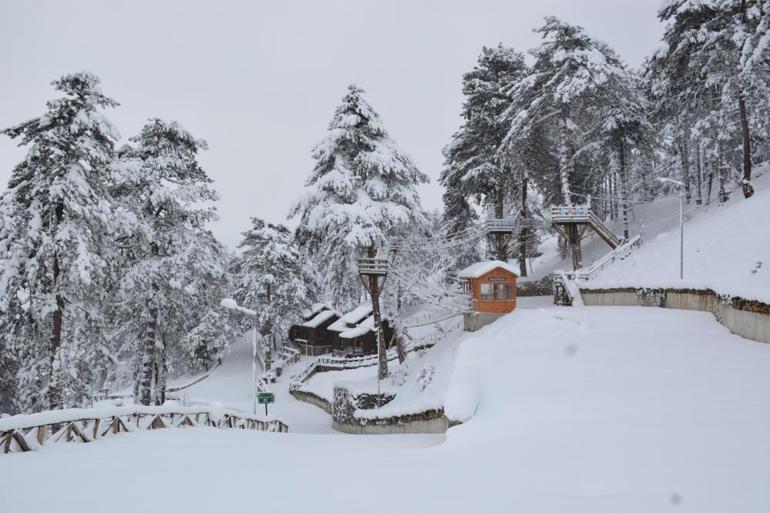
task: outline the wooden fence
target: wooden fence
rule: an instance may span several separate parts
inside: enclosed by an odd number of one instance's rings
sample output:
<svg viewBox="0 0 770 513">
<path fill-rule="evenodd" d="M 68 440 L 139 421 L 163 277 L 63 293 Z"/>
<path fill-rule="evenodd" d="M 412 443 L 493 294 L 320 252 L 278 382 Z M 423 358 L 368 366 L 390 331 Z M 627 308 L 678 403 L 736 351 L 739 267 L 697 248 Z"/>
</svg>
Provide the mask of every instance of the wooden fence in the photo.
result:
<svg viewBox="0 0 770 513">
<path fill-rule="evenodd" d="M 352 369 L 376 365 L 379 357 L 375 354 L 365 356 L 349 358 L 339 357 L 321 357 L 315 360 L 301 372 L 291 377 L 290 384 L 290 392 L 300 390 L 305 382 L 317 372 Z M 422 337 L 417 337 L 406 341 L 406 353 L 426 349 L 434 346 L 438 341 L 440 337 L 440 333 L 435 333 Z M 390 348 L 387 352 L 387 357 L 388 361 L 397 359 L 397 353 L 395 348 Z"/>
<path fill-rule="evenodd" d="M 4 453 L 32 451 L 53 443 L 70 442 L 89 443 L 104 437 L 126 432 L 155 429 L 203 426 L 277 432 L 288 432 L 288 426 L 282 421 L 275 419 L 263 419 L 227 410 L 175 407 L 128 406 L 94 410 L 84 409 L 61 410 L 28 415 L 20 415 L 0 419 L 0 451 Z"/>
</svg>

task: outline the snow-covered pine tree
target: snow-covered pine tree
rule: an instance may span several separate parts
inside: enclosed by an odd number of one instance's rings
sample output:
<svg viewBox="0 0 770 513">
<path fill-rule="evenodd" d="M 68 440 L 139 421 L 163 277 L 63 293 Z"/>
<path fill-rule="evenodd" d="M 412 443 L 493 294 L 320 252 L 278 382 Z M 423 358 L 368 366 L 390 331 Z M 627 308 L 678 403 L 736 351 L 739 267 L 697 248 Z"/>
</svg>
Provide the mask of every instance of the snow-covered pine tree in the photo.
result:
<svg viewBox="0 0 770 513">
<path fill-rule="evenodd" d="M 598 130 L 598 139 L 602 142 L 602 146 L 614 152 L 619 178 L 621 216 L 624 230 L 623 236 L 624 240 L 629 240 L 629 207 L 631 158 L 634 152 L 643 158 L 651 159 L 655 138 L 654 131 L 647 117 L 649 109 L 647 101 L 642 89 L 641 78 L 631 72 L 613 74 L 608 81 L 608 101 L 598 105 L 598 117 L 603 120 Z"/>
<path fill-rule="evenodd" d="M 227 260 L 223 249 L 205 226 L 217 216 L 213 203 L 219 197 L 210 186 L 211 180 L 197 161 L 198 152 L 207 147 L 205 142 L 194 137 L 177 123 L 152 118 L 131 141 L 135 145 L 122 150 L 114 187 L 114 195 L 120 206 L 120 219 L 118 241 L 123 259 L 115 296 L 120 306 L 113 314 L 121 321 L 114 324 L 120 329 L 113 335 L 123 340 L 144 339 L 140 346 L 132 348 L 141 356 L 135 388 L 137 402 L 148 405 L 152 400 L 154 382 L 156 400 L 162 400 L 169 352 L 177 350 L 188 330 L 193 328 L 203 318 L 220 322 L 207 311 L 216 312 L 221 293 L 208 293 L 225 279 Z M 116 340 L 113 345 L 127 347 Z"/>
<path fill-rule="evenodd" d="M 581 27 L 568 24 L 554 17 L 546 17 L 544 25 L 534 31 L 542 34 L 543 42 L 532 52 L 535 60 L 530 74 L 511 89 L 512 108 L 508 114 L 510 128 L 506 138 L 507 145 L 515 147 L 535 143 L 532 136 L 541 135 L 537 145 L 549 149 L 545 162 L 556 160 L 556 173 L 562 201 L 571 206 L 574 186 L 584 194 L 590 194 L 592 165 L 578 166 L 580 157 L 590 157 L 596 141 L 584 138 L 591 124 L 591 106 L 601 104 L 607 97 L 607 82 L 611 76 L 624 73 L 624 66 L 616 54 L 609 46 L 588 36 Z M 539 173 L 549 168 L 538 166 Z M 538 180 L 543 184 L 551 180 Z"/>
<path fill-rule="evenodd" d="M 475 201 L 479 206 L 492 210 L 497 218 L 506 217 L 517 185 L 526 180 L 526 172 L 511 159 L 500 158 L 500 146 L 508 130 L 508 124 L 500 117 L 511 106 L 511 100 L 507 93 L 511 86 L 525 77 L 528 71 L 523 54 L 499 45 L 493 48 L 484 47 L 473 70 L 463 75 L 462 88 L 465 99 L 462 112 L 463 124 L 454 135 L 451 143 L 444 149 L 445 165 L 439 182 L 447 188 L 444 197 L 447 215 L 455 215 L 456 219 L 449 219 L 450 223 L 459 228 L 467 224 L 471 218 L 469 200 Z M 508 260 L 508 248 L 502 235 L 496 242 L 494 252 L 497 259 Z"/>
<path fill-rule="evenodd" d="M 313 300 L 312 279 L 305 270 L 303 260 L 299 251 L 295 246 L 291 232 L 284 225 L 274 225 L 253 217 L 251 229 L 243 233 L 243 238 L 239 245 L 243 252 L 235 258 L 234 273 L 234 297 L 239 304 L 258 312 L 257 324 L 260 335 L 269 342 L 284 340 L 290 325 L 300 318 L 302 310 Z M 242 324 L 244 328 L 251 328 L 252 319 L 246 319 Z"/>
<path fill-rule="evenodd" d="M 299 247 L 322 273 L 325 297 L 333 298 L 336 305 L 343 309 L 358 303 L 364 296 L 357 274 L 355 259 L 363 253 L 373 255 L 378 245 L 389 237 L 395 229 L 423 216 L 416 185 L 428 182 L 427 176 L 420 172 L 409 156 L 398 148 L 387 132 L 380 117 L 363 97 L 363 90 L 355 85 L 351 85 L 330 122 L 326 138 L 313 149 L 313 157 L 316 163 L 306 185 L 311 190 L 291 209 L 290 217 L 299 217 L 299 225 L 295 234 Z"/>
<path fill-rule="evenodd" d="M 102 113 L 103 109 L 116 106 L 116 102 L 102 93 L 98 77 L 86 71 L 63 76 L 52 84 L 62 96 L 47 102 L 47 113 L 1 132 L 29 147 L 26 158 L 14 168 L 2 200 L 3 219 L 0 223 L 0 310 L 13 316 L 5 318 L 6 346 L 20 355 L 18 383 L 20 390 L 18 408 L 25 411 L 79 404 L 89 381 L 89 364 L 99 353 L 95 347 L 94 330 L 100 323 L 105 263 L 101 255 L 105 237 L 108 233 L 111 208 L 107 188 L 108 166 L 113 158 L 114 141 L 119 138 L 118 132 Z"/>
<path fill-rule="evenodd" d="M 752 130 L 759 127 L 768 108 L 767 96 L 770 92 L 766 71 L 753 63 L 767 60 L 767 48 L 763 46 L 763 2 L 747 0 L 714 0 L 706 2 L 691 2 L 684 0 L 667 0 L 660 9 L 658 16 L 666 25 L 664 36 L 665 47 L 655 56 L 650 74 L 659 112 L 663 110 L 668 118 L 677 118 L 681 126 L 681 150 L 684 176 L 689 175 L 689 138 L 692 133 L 705 140 L 720 172 L 720 182 L 724 183 L 726 162 L 733 159 L 731 152 L 723 151 L 737 140 L 742 149 L 742 159 L 734 163 L 742 169 L 742 188 L 745 196 L 750 197 L 753 193 L 751 182 L 752 158 Z M 721 186 L 720 199 L 725 200 L 728 195 Z M 700 152 L 700 140 L 697 147 Z"/>
</svg>

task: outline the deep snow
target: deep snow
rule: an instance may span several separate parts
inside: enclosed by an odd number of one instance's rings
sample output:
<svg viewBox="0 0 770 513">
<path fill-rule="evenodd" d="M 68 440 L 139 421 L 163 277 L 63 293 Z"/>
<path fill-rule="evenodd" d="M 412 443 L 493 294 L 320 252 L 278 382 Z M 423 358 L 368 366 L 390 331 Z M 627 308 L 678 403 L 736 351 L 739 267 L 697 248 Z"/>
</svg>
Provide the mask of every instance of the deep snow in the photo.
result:
<svg viewBox="0 0 770 513">
<path fill-rule="evenodd" d="M 447 396 L 447 410 L 472 416 L 465 424 L 450 429 L 446 436 L 375 436 L 280 434 L 201 428 L 132 433 L 88 445 L 65 444 L 33 453 L 0 456 L 0 481 L 3 491 L 3 511 L 223 511 L 457 511 L 726 512 L 765 512 L 770 504 L 770 346 L 733 336 L 708 313 L 647 308 L 618 307 L 550 308 L 521 309 L 461 341 Z M 384 497 L 376 488 L 385 486 Z"/>
</svg>

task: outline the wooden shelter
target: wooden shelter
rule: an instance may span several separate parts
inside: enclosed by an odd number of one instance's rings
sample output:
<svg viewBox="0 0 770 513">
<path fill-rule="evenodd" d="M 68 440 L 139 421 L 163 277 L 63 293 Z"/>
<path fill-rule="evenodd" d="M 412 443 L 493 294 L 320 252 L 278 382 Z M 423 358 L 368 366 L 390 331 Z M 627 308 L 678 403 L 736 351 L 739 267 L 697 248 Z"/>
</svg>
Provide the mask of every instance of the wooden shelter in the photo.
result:
<svg viewBox="0 0 770 513">
<path fill-rule="evenodd" d="M 338 356 L 377 354 L 377 340 L 375 328 L 375 321 L 373 308 L 371 303 L 365 302 L 341 317 L 327 328 L 333 335 L 333 355 Z M 387 325 L 387 321 L 383 321 L 383 330 L 387 341 L 391 337 L 392 332 Z"/>
<path fill-rule="evenodd" d="M 469 297 L 468 310 L 465 314 L 465 331 L 474 331 L 492 322 L 501 316 L 512 311 L 516 308 L 516 285 L 517 275 L 513 266 L 500 260 L 490 260 L 476 263 L 462 270 L 458 275 Z"/>
<path fill-rule="evenodd" d="M 332 351 L 333 346 L 336 333 L 329 331 L 328 327 L 338 321 L 342 315 L 327 305 L 323 304 L 315 304 L 303 317 L 303 323 L 291 326 L 289 330 L 289 339 L 298 346 L 301 352 L 308 355 L 318 355 Z"/>
</svg>

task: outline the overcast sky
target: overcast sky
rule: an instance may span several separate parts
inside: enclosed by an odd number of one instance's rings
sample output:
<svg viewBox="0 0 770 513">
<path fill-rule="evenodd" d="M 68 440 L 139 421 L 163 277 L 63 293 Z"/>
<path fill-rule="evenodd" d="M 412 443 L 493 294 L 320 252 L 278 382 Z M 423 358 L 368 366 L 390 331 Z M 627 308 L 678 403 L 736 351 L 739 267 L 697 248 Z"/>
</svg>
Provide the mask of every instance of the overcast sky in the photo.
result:
<svg viewBox="0 0 770 513">
<path fill-rule="evenodd" d="M 65 73 L 88 69 L 101 77 L 104 91 L 122 104 L 108 114 L 126 139 L 137 132 L 148 117 L 175 119 L 211 146 L 200 158 L 220 193 L 220 221 L 212 228 L 224 243 L 234 248 L 252 216 L 283 223 L 290 206 L 301 193 L 312 164 L 310 148 L 322 138 L 332 114 L 348 83 L 360 84 L 397 143 L 408 152 L 433 182 L 421 189 L 424 206 L 433 209 L 441 206 L 441 187 L 436 183 L 442 164 L 441 150 L 459 125 L 461 75 L 472 67 L 482 47 L 502 43 L 526 52 L 538 44 L 538 35 L 531 32 L 549 13 L 585 27 L 590 34 L 612 45 L 630 66 L 636 66 L 657 47 L 662 29 L 655 17 L 659 0 L 360 1 L 124 1 L 15 1 L 0 2 L 0 124 L 3 128 L 43 113 L 45 101 L 53 96 L 50 81 Z M 11 169 L 24 153 L 4 136 L 0 141 L 0 183 L 6 184 Z"/>
</svg>

